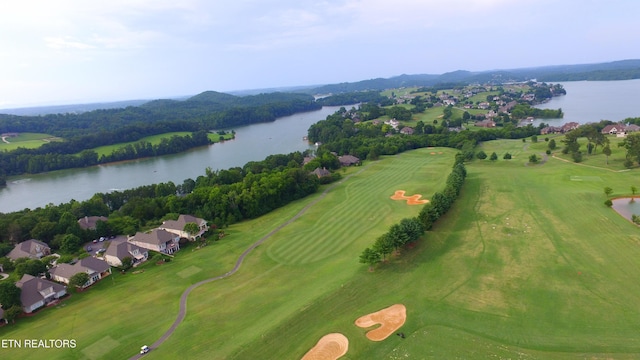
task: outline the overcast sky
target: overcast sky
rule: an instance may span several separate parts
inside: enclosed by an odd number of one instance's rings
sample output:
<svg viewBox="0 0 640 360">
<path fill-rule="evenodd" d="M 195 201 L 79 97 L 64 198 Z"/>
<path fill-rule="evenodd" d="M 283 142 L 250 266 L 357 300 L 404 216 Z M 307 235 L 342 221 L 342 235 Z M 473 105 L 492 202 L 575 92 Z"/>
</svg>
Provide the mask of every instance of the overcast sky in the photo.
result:
<svg viewBox="0 0 640 360">
<path fill-rule="evenodd" d="M 209 90 L 222 91 L 344 82 L 407 74 L 438 74 L 461 69 L 472 71 L 566 64 L 591 63 L 640 58 L 640 1 L 629 0 L 351 0 L 21 0 L 0 2 L 0 108 L 40 105 L 135 99 L 152 99 L 194 94 Z"/>
</svg>

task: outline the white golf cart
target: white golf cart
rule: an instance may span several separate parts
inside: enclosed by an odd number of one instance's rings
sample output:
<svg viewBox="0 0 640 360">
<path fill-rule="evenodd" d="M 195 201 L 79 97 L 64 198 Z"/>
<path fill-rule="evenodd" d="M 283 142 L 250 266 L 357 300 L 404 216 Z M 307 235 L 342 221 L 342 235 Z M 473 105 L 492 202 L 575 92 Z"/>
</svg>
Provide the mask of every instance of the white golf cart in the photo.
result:
<svg viewBox="0 0 640 360">
<path fill-rule="evenodd" d="M 149 352 L 150 350 L 150 348 L 146 345 L 145 345 L 141 347 L 140 354 L 144 354 Z"/>
</svg>

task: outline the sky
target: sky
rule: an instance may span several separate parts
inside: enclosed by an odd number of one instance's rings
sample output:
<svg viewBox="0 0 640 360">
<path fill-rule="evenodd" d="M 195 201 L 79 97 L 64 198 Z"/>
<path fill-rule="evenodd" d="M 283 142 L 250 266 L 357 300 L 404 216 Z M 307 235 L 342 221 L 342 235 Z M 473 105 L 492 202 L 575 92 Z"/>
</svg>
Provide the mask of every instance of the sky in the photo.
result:
<svg viewBox="0 0 640 360">
<path fill-rule="evenodd" d="M 408 74 L 438 74 L 458 70 L 476 71 L 554 65 L 595 63 L 627 59 L 640 59 L 640 1 L 631 0 L 327 0 L 22 0 L 0 2 L 0 109 L 31 106 L 164 98 L 197 94 L 209 90 L 227 92 L 239 90 L 337 83 Z"/>
</svg>

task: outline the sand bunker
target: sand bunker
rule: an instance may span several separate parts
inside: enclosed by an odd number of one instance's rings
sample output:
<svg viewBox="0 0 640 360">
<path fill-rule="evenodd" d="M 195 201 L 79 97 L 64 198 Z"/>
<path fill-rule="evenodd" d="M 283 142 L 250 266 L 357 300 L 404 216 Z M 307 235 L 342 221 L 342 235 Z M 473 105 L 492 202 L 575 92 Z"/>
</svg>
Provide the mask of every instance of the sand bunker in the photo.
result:
<svg viewBox="0 0 640 360">
<path fill-rule="evenodd" d="M 381 324 L 381 326 L 373 330 L 369 331 L 366 335 L 367 338 L 373 341 L 382 341 L 392 334 L 404 324 L 406 319 L 406 307 L 401 304 L 396 304 L 376 312 L 361 317 L 356 320 L 355 323 L 358 327 L 367 328 L 377 324 Z"/>
<path fill-rule="evenodd" d="M 419 199 L 423 196 L 421 194 L 417 194 L 410 196 L 405 196 L 405 191 L 403 190 L 399 190 L 395 191 L 394 195 L 390 197 L 393 200 L 406 200 L 408 205 L 417 205 L 429 203 L 429 200 L 423 199 L 425 200 L 421 200 Z"/>
<path fill-rule="evenodd" d="M 348 351 L 348 339 L 343 334 L 337 333 L 331 333 L 322 337 L 315 346 L 311 349 L 303 356 L 302 360 L 334 360 L 343 356 Z"/>
</svg>

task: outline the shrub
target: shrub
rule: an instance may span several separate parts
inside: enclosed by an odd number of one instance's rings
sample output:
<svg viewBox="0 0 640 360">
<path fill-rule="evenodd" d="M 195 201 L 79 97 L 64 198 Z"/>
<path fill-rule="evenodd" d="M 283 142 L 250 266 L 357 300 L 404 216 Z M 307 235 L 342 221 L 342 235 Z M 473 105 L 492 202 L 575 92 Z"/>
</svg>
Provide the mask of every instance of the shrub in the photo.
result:
<svg viewBox="0 0 640 360">
<path fill-rule="evenodd" d="M 511 154 L 507 152 L 503 157 L 503 159 L 508 160 L 512 158 Z"/>
<path fill-rule="evenodd" d="M 487 158 L 487 154 L 484 151 L 480 150 L 476 155 L 477 158 L 481 160 L 483 160 Z"/>
<path fill-rule="evenodd" d="M 533 155 L 530 155 L 529 160 L 530 163 L 536 163 L 538 162 L 538 158 L 535 154 L 531 154 Z"/>
<path fill-rule="evenodd" d="M 552 154 L 551 153 L 551 150 L 548 149 L 544 152 L 548 155 Z"/>
<path fill-rule="evenodd" d="M 606 199 L 608 200 L 605 200 L 604 204 L 608 207 L 612 207 L 612 201 L 610 199 Z"/>
</svg>

